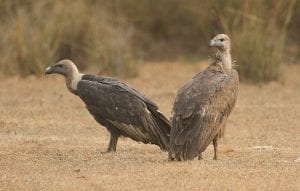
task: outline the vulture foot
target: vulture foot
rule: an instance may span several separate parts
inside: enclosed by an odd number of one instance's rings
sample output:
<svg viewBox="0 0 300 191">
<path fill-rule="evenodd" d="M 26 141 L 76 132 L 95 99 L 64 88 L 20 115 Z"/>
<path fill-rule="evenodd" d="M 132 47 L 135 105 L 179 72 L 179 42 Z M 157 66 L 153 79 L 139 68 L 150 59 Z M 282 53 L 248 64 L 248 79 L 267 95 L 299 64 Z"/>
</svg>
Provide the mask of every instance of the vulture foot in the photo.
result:
<svg viewBox="0 0 300 191">
<path fill-rule="evenodd" d="M 198 160 L 202 160 L 203 159 L 202 154 L 201 152 L 198 156 Z"/>
<path fill-rule="evenodd" d="M 213 159 L 216 160 L 217 160 L 218 156 L 218 133 L 213 140 L 214 151 L 214 155 Z"/>
</svg>

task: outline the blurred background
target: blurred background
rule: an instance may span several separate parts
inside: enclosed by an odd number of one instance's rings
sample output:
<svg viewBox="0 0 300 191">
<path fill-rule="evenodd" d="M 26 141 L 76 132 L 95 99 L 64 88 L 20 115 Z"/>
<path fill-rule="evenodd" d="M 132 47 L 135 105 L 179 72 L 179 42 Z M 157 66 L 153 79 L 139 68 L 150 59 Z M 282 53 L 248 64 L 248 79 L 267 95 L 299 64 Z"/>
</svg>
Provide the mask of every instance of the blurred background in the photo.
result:
<svg viewBox="0 0 300 191">
<path fill-rule="evenodd" d="M 45 0 L 41 1 L 27 0 L 0 0 L 0 75 L 4 76 L 9 75 L 42 75 L 45 67 L 63 58 L 70 58 L 83 70 L 95 67 L 97 73 L 121 76 L 137 76 L 137 66 L 149 61 L 178 61 L 192 64 L 204 59 L 208 59 L 208 41 L 218 33 L 226 33 L 231 37 L 233 58 L 236 62 L 242 80 L 252 82 L 266 82 L 280 79 L 286 65 L 299 62 L 300 38 L 300 0 L 294 0 L 232 0 L 228 1 L 222 0 L 201 1 L 197 0 L 146 0 L 141 1 L 133 0 Z"/>
</svg>

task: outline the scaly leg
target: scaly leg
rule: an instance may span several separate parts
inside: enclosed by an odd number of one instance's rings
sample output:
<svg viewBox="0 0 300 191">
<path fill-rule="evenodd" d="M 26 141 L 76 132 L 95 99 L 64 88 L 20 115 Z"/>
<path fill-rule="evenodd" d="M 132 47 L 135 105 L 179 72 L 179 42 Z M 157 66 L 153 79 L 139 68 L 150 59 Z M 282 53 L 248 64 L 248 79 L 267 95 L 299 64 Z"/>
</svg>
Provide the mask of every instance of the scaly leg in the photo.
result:
<svg viewBox="0 0 300 191">
<path fill-rule="evenodd" d="M 217 144 L 218 138 L 218 133 L 213 140 L 214 152 L 214 158 L 212 159 L 217 160 L 218 156 L 218 142 Z"/>
<path fill-rule="evenodd" d="M 201 151 L 198 155 L 198 160 L 202 160 L 203 159 L 202 154 L 202 153 Z"/>
<path fill-rule="evenodd" d="M 117 140 L 118 142 L 119 135 L 111 133 L 110 138 L 109 144 L 107 149 L 104 153 L 116 152 Z"/>
</svg>

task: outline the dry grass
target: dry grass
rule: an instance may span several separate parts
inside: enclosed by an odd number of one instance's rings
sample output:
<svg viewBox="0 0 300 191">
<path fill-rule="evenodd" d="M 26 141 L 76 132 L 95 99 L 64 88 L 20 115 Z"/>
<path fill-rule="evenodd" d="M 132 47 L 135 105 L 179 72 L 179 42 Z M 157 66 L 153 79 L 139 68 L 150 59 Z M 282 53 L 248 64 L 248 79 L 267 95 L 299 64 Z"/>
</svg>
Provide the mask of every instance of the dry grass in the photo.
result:
<svg viewBox="0 0 300 191">
<path fill-rule="evenodd" d="M 218 5 L 225 10 L 223 14 L 219 14 L 221 25 L 225 32 L 230 35 L 231 39 L 234 56 L 237 60 L 238 70 L 241 76 L 241 81 L 258 82 L 278 81 L 282 76 L 282 71 L 284 57 L 287 34 L 288 30 L 287 30 L 293 14 L 296 3 L 296 0 L 291 0 L 287 1 L 283 0 L 273 1 L 256 0 L 252 1 L 244 1 L 242 2 L 238 0 L 234 1 L 228 1 L 223 5 Z"/>
<path fill-rule="evenodd" d="M 298 36 L 300 4 L 298 0 L 279 0 L 275 1 L 265 0 L 244 1 L 236 0 L 227 1 L 167 0 L 158 3 L 152 0 L 139 1 L 133 0 L 116 0 L 112 1 L 102 0 L 45 0 L 41 1 L 27 0 L 0 0 L 0 75 L 20 74 L 24 76 L 35 74 L 40 75 L 46 66 L 63 58 L 71 58 L 82 69 L 92 65 L 96 70 L 114 75 L 136 76 L 138 63 L 145 61 L 186 59 L 192 61 L 207 58 L 208 52 L 207 42 L 218 33 L 226 33 L 232 38 L 233 57 L 237 62 L 241 74 L 241 79 L 253 82 L 262 82 L 276 80 L 281 76 L 280 68 L 283 58 L 286 62 L 298 57 L 299 47 L 300 42 Z M 291 43 L 286 46 L 286 37 Z M 290 49 L 289 54 L 285 54 L 286 48 Z"/>
<path fill-rule="evenodd" d="M 96 66 L 98 70 L 113 74 L 132 76 L 136 75 L 136 69 L 135 65 L 137 61 L 133 59 L 133 53 L 131 45 L 131 39 L 133 30 L 131 26 L 120 16 L 112 14 L 105 5 L 98 5 L 96 2 L 76 0 L 72 1 L 66 0 L 46 0 L 42 1 L 22 0 L 4 0 L 0 2 L 0 34 L 1 38 L 0 49 L 0 74 L 19 74 L 26 76 L 33 74 L 40 75 L 46 66 L 63 58 L 73 58 L 80 68 L 86 68 L 88 64 Z"/>
<path fill-rule="evenodd" d="M 300 65 L 290 65 L 289 73 L 284 84 L 274 83 L 258 86 L 241 84 L 239 99 L 235 109 L 229 120 L 225 139 L 220 146 L 221 153 L 218 161 L 212 160 L 213 154 L 211 145 L 204 154 L 204 160 L 200 161 L 196 160 L 182 163 L 167 161 L 167 153 L 163 153 L 155 146 L 140 144 L 129 139 L 120 139 L 116 154 L 100 154 L 106 149 L 108 138 L 107 132 L 95 122 L 85 108 L 81 100 L 68 92 L 60 76 L 18 78 L 1 79 L 0 85 L 0 190 L 300 190 L 300 163 L 294 161 L 300 156 L 300 120 L 300 84 L 299 79 Z M 178 88 L 195 73 L 203 68 L 206 63 L 201 63 L 193 65 L 183 65 L 167 63 L 159 64 L 145 64 L 140 70 L 139 78 L 125 80 L 157 102 L 165 114 L 169 115 L 174 97 Z M 273 145 L 273 150 L 260 151 L 251 148 L 260 145 Z"/>
</svg>

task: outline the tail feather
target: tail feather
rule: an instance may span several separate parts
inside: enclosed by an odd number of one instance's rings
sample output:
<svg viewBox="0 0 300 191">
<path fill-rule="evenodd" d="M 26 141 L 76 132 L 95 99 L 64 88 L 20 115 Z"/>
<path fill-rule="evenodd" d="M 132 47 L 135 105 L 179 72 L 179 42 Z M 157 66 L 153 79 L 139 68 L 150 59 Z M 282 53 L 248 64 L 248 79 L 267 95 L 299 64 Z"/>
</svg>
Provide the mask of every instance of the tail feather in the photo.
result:
<svg viewBox="0 0 300 191">
<path fill-rule="evenodd" d="M 177 117 L 173 118 L 173 123 L 170 145 L 170 150 L 169 159 L 172 160 L 170 156 L 174 158 L 179 161 L 182 160 L 190 160 L 197 156 L 198 156 L 199 152 L 198 146 L 199 146 L 197 135 L 199 134 L 199 128 L 194 129 L 188 128 L 183 128 L 183 122 L 181 118 L 180 117 Z M 198 116 L 200 114 L 194 114 L 193 116 L 193 120 L 190 120 L 191 124 L 185 124 L 185 126 L 198 127 L 201 122 L 202 122 Z"/>
<path fill-rule="evenodd" d="M 159 137 L 156 138 L 158 138 L 158 142 L 161 149 L 165 151 L 169 151 L 170 135 L 171 128 L 171 124 L 169 120 L 161 113 L 158 111 L 154 112 L 151 112 L 153 116 L 154 121 L 156 125 L 156 127 L 158 134 Z"/>
</svg>

